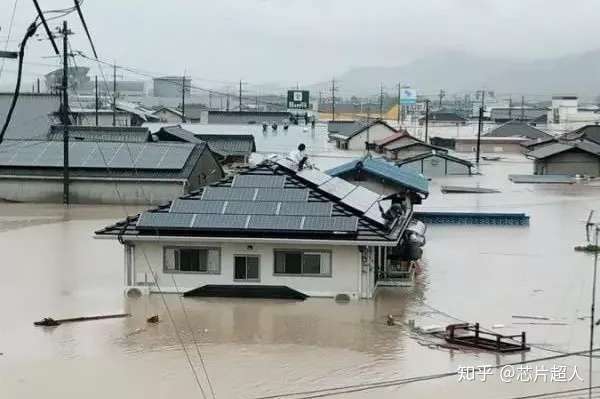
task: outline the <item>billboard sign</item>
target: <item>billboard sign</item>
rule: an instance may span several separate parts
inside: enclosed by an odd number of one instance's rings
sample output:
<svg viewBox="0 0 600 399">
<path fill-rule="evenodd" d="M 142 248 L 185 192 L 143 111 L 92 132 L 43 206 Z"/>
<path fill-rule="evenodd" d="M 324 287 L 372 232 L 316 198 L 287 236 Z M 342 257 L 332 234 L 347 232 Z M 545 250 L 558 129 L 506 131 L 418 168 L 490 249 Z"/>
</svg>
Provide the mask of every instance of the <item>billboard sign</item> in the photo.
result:
<svg viewBox="0 0 600 399">
<path fill-rule="evenodd" d="M 402 88 L 400 94 L 400 104 L 404 105 L 408 105 L 415 104 L 417 100 L 417 93 L 416 89 L 406 88 Z"/>
<path fill-rule="evenodd" d="M 289 90 L 287 96 L 287 105 L 288 109 L 308 109 L 310 105 L 309 102 L 309 91 L 305 90 Z"/>
</svg>

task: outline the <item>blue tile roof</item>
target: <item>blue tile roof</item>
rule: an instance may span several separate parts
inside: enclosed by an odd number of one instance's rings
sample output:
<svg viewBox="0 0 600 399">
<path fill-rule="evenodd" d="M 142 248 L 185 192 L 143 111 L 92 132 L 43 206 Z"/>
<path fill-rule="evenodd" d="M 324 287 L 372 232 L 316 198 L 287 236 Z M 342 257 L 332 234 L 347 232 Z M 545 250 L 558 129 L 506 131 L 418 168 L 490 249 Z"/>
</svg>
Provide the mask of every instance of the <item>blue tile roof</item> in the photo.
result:
<svg viewBox="0 0 600 399">
<path fill-rule="evenodd" d="M 392 163 L 379 158 L 366 157 L 362 159 L 354 160 L 329 170 L 326 173 L 332 176 L 337 176 L 354 170 L 361 169 L 375 176 L 387 179 L 395 183 L 406 187 L 422 194 L 428 195 L 428 181 L 426 177 L 412 169 L 408 168 L 401 168 Z"/>
</svg>

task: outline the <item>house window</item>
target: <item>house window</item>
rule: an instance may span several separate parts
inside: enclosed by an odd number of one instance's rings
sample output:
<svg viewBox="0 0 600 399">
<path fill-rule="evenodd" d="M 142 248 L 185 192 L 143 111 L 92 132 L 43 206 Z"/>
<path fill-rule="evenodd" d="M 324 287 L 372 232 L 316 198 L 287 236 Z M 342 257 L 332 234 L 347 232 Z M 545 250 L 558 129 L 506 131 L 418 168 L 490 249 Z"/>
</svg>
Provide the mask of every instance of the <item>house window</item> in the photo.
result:
<svg viewBox="0 0 600 399">
<path fill-rule="evenodd" d="M 259 273 L 260 263 L 259 256 L 253 255 L 234 255 L 234 280 L 256 281 L 260 281 L 260 271 Z"/>
<path fill-rule="evenodd" d="M 274 252 L 275 262 L 274 273 L 284 275 L 297 275 L 320 276 L 331 276 L 331 253 L 326 251 L 306 251 L 283 250 Z"/>
<path fill-rule="evenodd" d="M 195 273 L 220 274 L 220 250 L 217 248 L 198 248 L 191 247 L 187 248 L 181 247 L 168 247 L 164 249 L 164 273 Z"/>
</svg>

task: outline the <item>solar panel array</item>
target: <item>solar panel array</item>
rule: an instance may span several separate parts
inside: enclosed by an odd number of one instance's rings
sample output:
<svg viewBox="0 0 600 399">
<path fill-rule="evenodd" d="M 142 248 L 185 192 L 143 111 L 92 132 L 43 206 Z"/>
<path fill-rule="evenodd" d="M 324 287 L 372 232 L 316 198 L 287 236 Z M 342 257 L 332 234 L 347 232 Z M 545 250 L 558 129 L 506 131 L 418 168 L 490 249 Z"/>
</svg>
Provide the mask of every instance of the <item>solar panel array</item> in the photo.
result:
<svg viewBox="0 0 600 399">
<path fill-rule="evenodd" d="M 233 180 L 232 187 L 241 187 L 264 188 L 283 188 L 285 183 L 285 176 L 261 175 L 236 175 Z"/>
<path fill-rule="evenodd" d="M 328 202 L 286 202 L 264 201 L 232 201 L 210 200 L 184 199 L 177 199 L 172 202 L 169 212 L 174 213 L 211 214 L 229 214 L 252 215 L 312 216 L 330 216 L 332 212 L 332 204 Z"/>
<path fill-rule="evenodd" d="M 187 143 L 179 144 L 93 142 L 92 142 L 70 142 L 69 147 L 69 163 L 72 168 L 150 169 L 154 170 L 179 170 L 183 168 L 195 146 Z M 11 142 L 7 141 L 5 145 L 0 145 L 0 166 L 29 167 L 63 167 L 63 143 L 55 141 L 29 141 Z"/>
</svg>

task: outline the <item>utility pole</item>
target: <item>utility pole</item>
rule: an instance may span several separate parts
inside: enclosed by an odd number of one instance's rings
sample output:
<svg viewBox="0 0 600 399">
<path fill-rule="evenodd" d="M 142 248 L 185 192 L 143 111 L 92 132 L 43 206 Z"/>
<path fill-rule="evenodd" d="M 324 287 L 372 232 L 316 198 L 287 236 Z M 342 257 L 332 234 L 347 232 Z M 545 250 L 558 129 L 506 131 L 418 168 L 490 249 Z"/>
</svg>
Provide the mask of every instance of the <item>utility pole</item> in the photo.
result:
<svg viewBox="0 0 600 399">
<path fill-rule="evenodd" d="M 445 96 L 445 90 L 441 89 L 440 88 L 439 99 L 439 104 L 438 109 L 442 109 L 442 101 Z"/>
<path fill-rule="evenodd" d="M 428 133 L 429 115 L 429 105 L 430 101 L 428 98 L 425 102 L 426 106 L 425 125 L 425 143 L 429 142 L 428 141 Z"/>
<path fill-rule="evenodd" d="M 63 73 L 62 82 L 63 100 L 62 98 L 63 105 L 62 109 L 63 129 L 63 204 L 68 205 L 70 201 L 69 194 L 69 129 L 68 131 L 69 117 L 68 90 L 68 36 L 70 32 L 67 27 L 67 22 L 66 19 L 63 23 L 62 33 L 63 37 Z"/>
<path fill-rule="evenodd" d="M 230 110 L 230 95 L 231 94 L 227 93 L 226 104 L 226 111 L 229 112 Z"/>
<path fill-rule="evenodd" d="M 208 99 L 209 97 L 209 110 L 212 110 L 212 90 L 209 90 Z"/>
<path fill-rule="evenodd" d="M 509 97 L 509 102 L 508 119 L 511 120 L 512 120 L 512 97 Z"/>
<path fill-rule="evenodd" d="M 185 123 L 186 119 L 185 121 L 185 71 L 182 77 L 182 110 L 181 119 L 182 123 Z"/>
<path fill-rule="evenodd" d="M 243 92 L 242 85 L 242 80 L 240 80 L 239 83 L 239 100 L 238 98 L 239 104 L 239 109 L 241 113 L 243 111 L 242 100 L 242 90 Z"/>
<path fill-rule="evenodd" d="M 382 119 L 383 119 L 383 84 L 380 85 L 379 111 L 379 118 Z"/>
<path fill-rule="evenodd" d="M 522 96 L 521 101 L 521 121 L 522 123 L 525 119 L 524 110 L 524 96 Z"/>
<path fill-rule="evenodd" d="M 479 115 L 478 132 L 477 136 L 476 155 L 476 161 L 477 165 L 479 165 L 480 157 L 480 142 L 483 124 L 483 106 L 481 106 L 479 110 Z"/>
<path fill-rule="evenodd" d="M 401 103 L 401 84 L 399 81 L 398 86 L 398 95 L 397 108 L 398 106 L 397 115 L 397 119 L 398 127 L 400 127 L 401 119 L 401 108 L 402 110 Z"/>
<path fill-rule="evenodd" d="M 593 232 L 594 239 L 593 241 L 595 246 L 594 251 L 594 261 L 593 272 L 592 291 L 590 321 L 590 332 L 589 355 L 588 397 L 592 398 L 592 381 L 593 375 L 592 371 L 593 367 L 593 355 L 595 316 L 595 303 L 596 297 L 597 275 L 598 255 L 599 233 L 600 227 L 597 223 L 593 223 L 592 219 L 594 211 L 591 211 L 586 224 L 586 234 L 588 243 L 590 243 L 591 233 Z"/>
<path fill-rule="evenodd" d="M 113 117 L 112 126 L 116 126 L 116 103 L 117 93 L 116 72 L 117 68 L 115 63 L 113 66 Z"/>
<path fill-rule="evenodd" d="M 98 78 L 96 74 L 95 79 L 95 125 L 97 126 L 99 125 L 98 114 L 99 105 L 98 86 Z"/>
<path fill-rule="evenodd" d="M 37 92 L 39 95 L 40 91 L 40 80 L 41 79 L 37 78 Z"/>
<path fill-rule="evenodd" d="M 322 101 L 322 93 L 323 92 L 319 91 L 319 98 L 317 106 L 317 112 L 320 112 L 320 109 Z"/>
<path fill-rule="evenodd" d="M 336 102 L 335 93 L 337 89 L 335 85 L 335 79 L 332 79 L 331 94 L 332 92 L 332 121 L 335 121 L 335 104 Z"/>
</svg>

